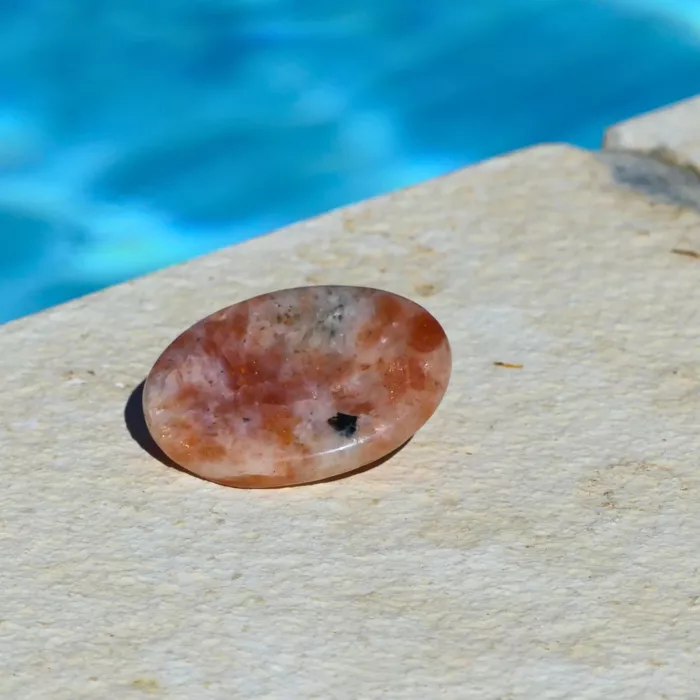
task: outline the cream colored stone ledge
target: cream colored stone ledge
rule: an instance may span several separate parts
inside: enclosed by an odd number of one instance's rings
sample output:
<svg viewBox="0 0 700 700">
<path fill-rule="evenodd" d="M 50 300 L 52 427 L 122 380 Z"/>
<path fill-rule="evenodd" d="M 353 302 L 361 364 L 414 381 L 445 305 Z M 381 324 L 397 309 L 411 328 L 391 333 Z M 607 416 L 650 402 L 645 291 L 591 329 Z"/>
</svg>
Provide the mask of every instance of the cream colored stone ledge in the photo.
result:
<svg viewBox="0 0 700 700">
<path fill-rule="evenodd" d="M 700 174 L 700 97 L 696 97 L 649 113 L 614 126 L 607 131 L 604 142 L 604 148 L 628 150 L 648 155 L 682 167 L 690 167 Z"/>
<path fill-rule="evenodd" d="M 163 697 L 169 700 L 443 698 L 458 700 L 565 698 L 696 698 L 699 683 L 700 449 L 699 260 L 673 250 L 700 250 L 700 213 L 667 165 L 654 173 L 657 190 L 639 191 L 646 161 L 593 154 L 563 146 L 543 146 L 497 159 L 386 197 L 373 199 L 0 328 L 3 398 L 0 407 L 3 483 L 0 499 L 1 550 L 0 697 L 56 700 Z M 268 290 L 310 283 L 358 284 L 382 287 L 423 302 L 445 325 L 454 349 L 454 381 L 439 412 L 403 451 L 377 469 L 331 483 L 277 491 L 243 491 L 214 486 L 167 467 L 147 453 L 134 392 L 164 345 L 192 322 L 217 308 Z M 495 366 L 497 362 L 522 364 L 521 370 Z"/>
</svg>

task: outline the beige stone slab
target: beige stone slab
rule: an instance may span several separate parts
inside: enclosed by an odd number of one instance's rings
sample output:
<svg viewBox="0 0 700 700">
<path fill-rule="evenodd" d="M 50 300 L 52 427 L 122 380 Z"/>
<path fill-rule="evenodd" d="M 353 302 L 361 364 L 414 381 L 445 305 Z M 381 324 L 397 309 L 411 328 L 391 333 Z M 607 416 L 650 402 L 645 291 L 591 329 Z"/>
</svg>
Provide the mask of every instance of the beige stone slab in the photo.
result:
<svg viewBox="0 0 700 700">
<path fill-rule="evenodd" d="M 591 154 L 558 145 L 521 152 L 305 223 L 0 328 L 4 399 L 0 405 L 3 487 L 0 497 L 0 697 L 26 700 L 161 697 L 171 700 L 441 698 L 464 700 L 591 698 L 696 698 L 700 681 L 700 434 L 700 316 L 697 295 L 700 259 L 671 251 L 700 251 L 700 214 L 684 174 L 640 158 Z M 440 411 L 403 451 L 379 468 L 333 483 L 276 491 L 240 491 L 211 485 L 162 465 L 135 443 L 124 424 L 124 406 L 167 341 L 202 315 L 262 291 L 310 283 L 375 285 L 417 299 L 438 316 L 448 332 L 454 349 L 454 380 Z M 521 370 L 495 366 L 497 362 L 522 364 Z"/>
<path fill-rule="evenodd" d="M 649 113 L 611 127 L 606 133 L 604 144 L 606 148 L 630 150 L 654 156 L 680 166 L 692 168 L 700 174 L 700 96 Z"/>
</svg>

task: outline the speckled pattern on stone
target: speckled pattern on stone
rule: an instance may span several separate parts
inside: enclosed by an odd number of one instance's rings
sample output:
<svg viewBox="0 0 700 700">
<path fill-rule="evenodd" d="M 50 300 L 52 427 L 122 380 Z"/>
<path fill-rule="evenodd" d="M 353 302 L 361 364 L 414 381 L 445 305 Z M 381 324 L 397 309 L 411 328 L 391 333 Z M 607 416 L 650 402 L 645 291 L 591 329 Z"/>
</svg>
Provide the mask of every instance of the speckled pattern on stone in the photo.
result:
<svg viewBox="0 0 700 700">
<path fill-rule="evenodd" d="M 208 316 L 180 334 L 163 352 L 148 375 L 143 394 L 144 419 L 155 442 L 178 465 L 206 479 L 226 485 L 255 488 L 279 487 L 315 482 L 345 474 L 381 460 L 407 442 L 435 412 L 449 383 L 451 360 L 449 342 L 439 322 L 416 302 L 381 290 L 359 287 L 316 285 L 276 291 L 237 303 Z"/>
<path fill-rule="evenodd" d="M 609 164 L 586 152 L 553 145 L 532 149 L 334 213 L 1 328 L 3 379 L 0 431 L 4 482 L 0 497 L 1 538 L 0 696 L 25 700 L 162 697 L 172 700 L 251 698 L 517 700 L 581 698 L 696 698 L 700 681 L 700 585 L 698 581 L 700 526 L 700 312 L 696 297 L 700 260 L 671 252 L 676 249 L 700 250 L 700 214 L 695 208 L 660 202 L 616 182 Z M 124 405 L 168 341 L 205 314 L 268 290 L 317 283 L 377 286 L 416 299 L 441 320 L 453 346 L 452 385 L 436 415 L 405 449 L 376 469 L 330 483 L 277 491 L 236 491 L 199 480 L 158 463 L 131 438 L 123 422 Z"/>
</svg>

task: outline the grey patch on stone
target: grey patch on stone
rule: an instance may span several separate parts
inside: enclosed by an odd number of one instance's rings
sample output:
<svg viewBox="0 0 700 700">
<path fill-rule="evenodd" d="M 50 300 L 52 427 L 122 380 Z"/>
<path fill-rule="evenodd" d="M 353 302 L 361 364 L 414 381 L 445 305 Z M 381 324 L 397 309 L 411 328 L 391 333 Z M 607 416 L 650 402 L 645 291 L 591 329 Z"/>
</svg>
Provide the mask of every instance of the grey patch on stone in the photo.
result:
<svg viewBox="0 0 700 700">
<path fill-rule="evenodd" d="M 665 146 L 659 146 L 652 149 L 645 150 L 643 153 L 650 158 L 662 163 L 691 172 L 700 180 L 700 169 L 692 161 L 685 158 L 674 150 Z"/>
<path fill-rule="evenodd" d="M 618 150 L 606 150 L 596 154 L 596 157 L 610 168 L 615 182 L 621 186 L 638 192 L 656 202 L 690 208 L 700 211 L 700 175 L 695 168 L 680 164 L 661 151 L 650 154 L 643 154 Z"/>
</svg>

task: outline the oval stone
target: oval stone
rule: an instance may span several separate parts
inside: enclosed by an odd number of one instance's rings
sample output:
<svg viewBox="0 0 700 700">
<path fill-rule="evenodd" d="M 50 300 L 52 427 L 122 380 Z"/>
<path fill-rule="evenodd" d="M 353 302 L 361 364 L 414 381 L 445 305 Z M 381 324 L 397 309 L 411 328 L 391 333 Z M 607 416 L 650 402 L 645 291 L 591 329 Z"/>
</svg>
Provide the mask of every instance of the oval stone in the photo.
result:
<svg viewBox="0 0 700 700">
<path fill-rule="evenodd" d="M 405 298 L 377 289 L 342 286 L 313 286 L 273 292 L 230 306 L 201 320 L 177 338 L 158 359 L 145 382 L 143 404 L 146 421 L 155 442 L 176 464 L 206 479 L 226 485 L 251 488 L 278 487 L 324 480 L 375 462 L 402 445 L 431 417 L 444 395 L 451 373 L 451 352 L 445 332 L 437 320 L 422 307 Z"/>
</svg>

